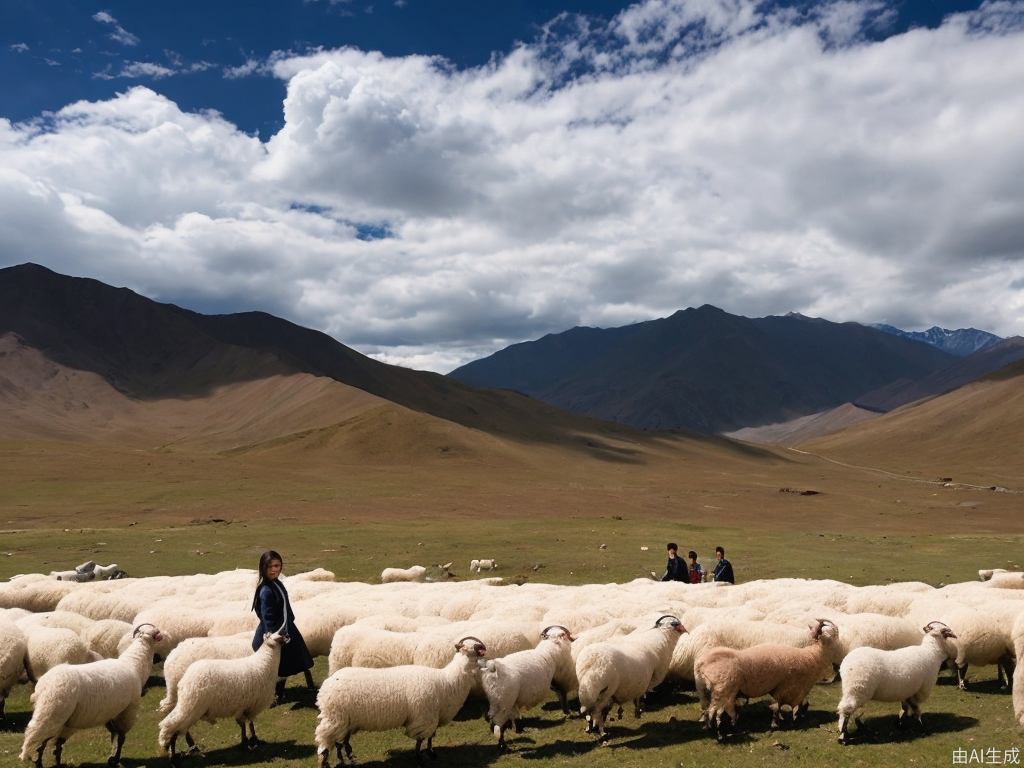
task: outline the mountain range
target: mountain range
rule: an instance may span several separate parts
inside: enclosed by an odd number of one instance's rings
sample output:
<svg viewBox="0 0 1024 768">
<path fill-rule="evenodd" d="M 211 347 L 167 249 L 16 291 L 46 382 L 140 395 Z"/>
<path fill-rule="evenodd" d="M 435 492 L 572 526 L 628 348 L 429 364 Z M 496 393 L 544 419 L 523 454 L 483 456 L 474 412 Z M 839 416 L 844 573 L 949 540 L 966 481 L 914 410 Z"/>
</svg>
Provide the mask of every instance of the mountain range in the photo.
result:
<svg viewBox="0 0 1024 768">
<path fill-rule="evenodd" d="M 961 357 L 966 356 L 999 342 L 1001 338 L 991 333 L 973 328 L 951 330 L 935 326 L 923 331 L 906 331 L 887 324 L 874 324 L 873 327 L 884 332 L 928 344 L 942 350 Z"/>
<path fill-rule="evenodd" d="M 795 314 L 757 318 L 740 317 L 706 305 L 673 313 L 669 317 L 617 328 L 578 328 L 512 346 L 456 369 L 448 376 L 473 386 L 515 390 L 565 409 L 650 430 L 688 429 L 708 433 L 725 432 L 743 427 L 781 422 L 832 408 L 894 383 L 920 380 L 950 366 L 958 359 L 949 352 L 856 323 L 836 323 Z"/>
</svg>

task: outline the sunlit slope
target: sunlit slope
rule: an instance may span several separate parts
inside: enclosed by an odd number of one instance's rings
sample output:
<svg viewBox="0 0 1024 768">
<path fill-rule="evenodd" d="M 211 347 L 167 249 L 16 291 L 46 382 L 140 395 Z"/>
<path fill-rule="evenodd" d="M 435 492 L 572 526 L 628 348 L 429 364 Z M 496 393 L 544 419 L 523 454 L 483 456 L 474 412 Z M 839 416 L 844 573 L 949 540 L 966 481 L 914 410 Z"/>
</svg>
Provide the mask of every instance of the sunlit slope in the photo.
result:
<svg viewBox="0 0 1024 768">
<path fill-rule="evenodd" d="M 801 448 L 843 461 L 886 468 L 895 472 L 911 472 L 924 478 L 953 477 L 955 481 L 1024 488 L 1024 362 L 1017 362 L 997 372 L 943 396 L 909 405 L 873 420 L 853 426 L 841 432 L 802 444 Z"/>
</svg>

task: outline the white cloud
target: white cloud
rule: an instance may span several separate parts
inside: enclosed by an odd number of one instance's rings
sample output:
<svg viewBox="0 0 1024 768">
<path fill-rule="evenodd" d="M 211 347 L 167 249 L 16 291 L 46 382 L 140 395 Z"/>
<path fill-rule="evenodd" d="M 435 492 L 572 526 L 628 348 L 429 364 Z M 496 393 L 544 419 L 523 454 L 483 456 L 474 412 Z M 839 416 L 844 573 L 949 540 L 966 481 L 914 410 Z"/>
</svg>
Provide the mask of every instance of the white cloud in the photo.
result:
<svg viewBox="0 0 1024 768">
<path fill-rule="evenodd" d="M 587 19 L 560 17 L 539 38 L 481 67 L 463 70 L 423 55 L 397 58 L 352 49 L 276 55 L 235 68 L 237 77 L 265 70 L 287 81 L 283 129 L 264 144 L 214 114 L 189 114 L 151 90 L 137 87 L 109 101 L 71 104 L 46 121 L 0 127 L 0 251 L 9 262 L 36 260 L 208 310 L 265 309 L 327 331 L 343 341 L 391 362 L 445 369 L 513 342 L 580 324 L 615 325 L 666 315 L 681 307 L 711 303 L 747 316 L 796 311 L 837 320 L 888 321 L 907 327 L 975 325 L 1006 335 L 1024 332 L 1024 91 L 1024 5 L 998 2 L 929 28 L 871 41 L 891 20 L 874 0 L 859 4 L 846 0 L 802 15 L 735 0 L 650 0 L 599 26 Z"/>
<path fill-rule="evenodd" d="M 100 11 L 92 16 L 93 20 L 106 25 L 112 26 L 114 31 L 109 34 L 110 39 L 123 45 L 130 46 L 134 46 L 138 45 L 140 41 L 139 37 L 123 28 L 115 18 L 109 13 L 105 11 Z"/>
<path fill-rule="evenodd" d="M 26 52 L 30 50 L 30 46 L 24 42 L 20 42 L 9 45 L 9 49 L 13 51 L 18 53 L 22 53 Z"/>
<path fill-rule="evenodd" d="M 157 79 L 170 76 L 176 73 L 175 69 L 152 62 L 133 61 L 135 62 L 125 62 L 118 77 L 131 78 L 149 77 Z"/>
</svg>

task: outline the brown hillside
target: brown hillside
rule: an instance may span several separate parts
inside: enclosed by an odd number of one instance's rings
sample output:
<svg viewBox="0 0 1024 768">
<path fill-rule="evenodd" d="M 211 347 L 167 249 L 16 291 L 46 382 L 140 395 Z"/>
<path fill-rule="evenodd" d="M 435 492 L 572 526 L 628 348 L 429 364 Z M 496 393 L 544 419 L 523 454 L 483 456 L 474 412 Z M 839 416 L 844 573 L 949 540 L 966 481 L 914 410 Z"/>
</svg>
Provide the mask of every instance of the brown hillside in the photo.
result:
<svg viewBox="0 0 1024 768">
<path fill-rule="evenodd" d="M 878 413 L 857 407 L 849 402 L 836 408 L 781 423 L 745 428 L 725 435 L 731 438 L 759 444 L 794 445 L 836 432 L 855 424 L 877 417 Z"/>
<path fill-rule="evenodd" d="M 904 407 L 868 422 L 856 425 L 836 434 L 806 443 L 801 448 L 835 459 L 857 464 L 884 467 L 896 472 L 909 472 L 924 478 L 953 477 L 954 481 L 1024 489 L 1024 362 L 1018 362 L 951 393 Z"/>
</svg>

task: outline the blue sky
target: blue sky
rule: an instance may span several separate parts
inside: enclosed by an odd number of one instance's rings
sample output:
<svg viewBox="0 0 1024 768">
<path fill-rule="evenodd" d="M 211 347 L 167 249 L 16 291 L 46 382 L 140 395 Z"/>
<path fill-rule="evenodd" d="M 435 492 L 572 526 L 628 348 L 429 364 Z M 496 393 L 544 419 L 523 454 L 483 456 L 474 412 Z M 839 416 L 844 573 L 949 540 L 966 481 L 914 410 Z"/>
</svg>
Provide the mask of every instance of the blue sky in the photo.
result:
<svg viewBox="0 0 1024 768">
<path fill-rule="evenodd" d="M 324 331 L 381 360 L 443 371 L 512 343 L 576 325 L 620 325 L 707 303 L 750 316 L 788 312 L 919 328 L 977 326 L 1006 336 L 1024 331 L 1024 3 L 1018 1 L 894 3 L 874 0 L 776 4 L 739 0 L 642 0 L 638 2 L 339 2 L 163 3 L 5 0 L 0 9 L 0 266 L 27 261 L 133 288 L 151 297 L 211 312 L 263 309 Z"/>
</svg>

